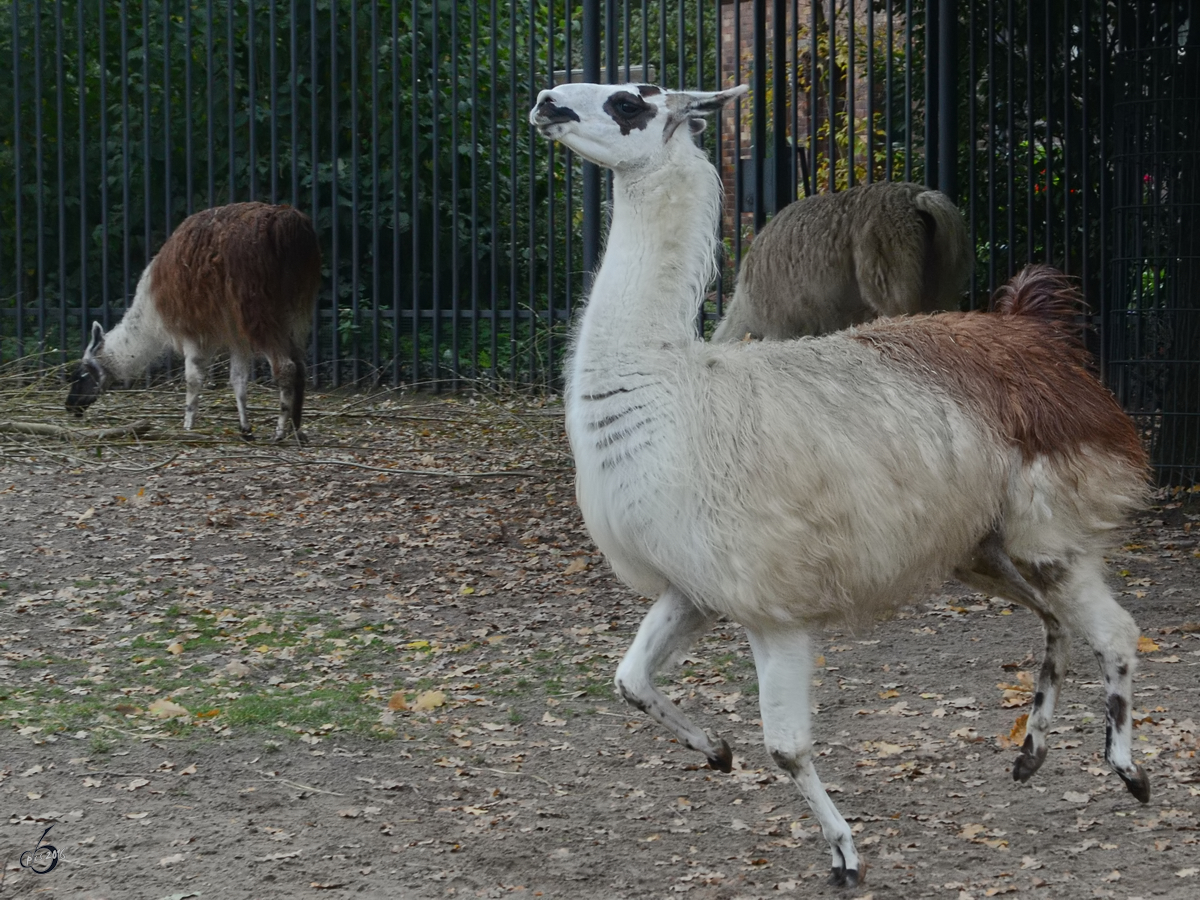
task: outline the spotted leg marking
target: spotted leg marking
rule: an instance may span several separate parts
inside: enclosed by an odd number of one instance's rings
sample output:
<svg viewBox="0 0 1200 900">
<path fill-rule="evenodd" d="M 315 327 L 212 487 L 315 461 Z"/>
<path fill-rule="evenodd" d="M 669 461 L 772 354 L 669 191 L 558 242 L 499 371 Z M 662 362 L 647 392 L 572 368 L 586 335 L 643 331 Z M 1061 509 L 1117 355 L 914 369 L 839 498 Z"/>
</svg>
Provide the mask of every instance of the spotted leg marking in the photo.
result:
<svg viewBox="0 0 1200 900">
<path fill-rule="evenodd" d="M 761 713 L 766 747 L 774 760 L 792 779 L 819 822 L 832 854 L 830 883 L 844 887 L 856 887 L 860 882 L 861 866 L 850 828 L 826 793 L 814 769 L 810 719 L 810 682 L 812 670 L 811 640 L 806 632 L 747 629 L 758 676 Z"/>
<path fill-rule="evenodd" d="M 654 676 L 675 654 L 684 652 L 692 645 L 698 634 L 710 626 L 716 616 L 700 610 L 681 592 L 672 586 L 655 602 L 642 622 L 632 645 L 618 666 L 615 683 L 618 692 L 629 703 L 646 713 L 674 734 L 684 746 L 704 753 L 711 767 L 727 773 L 732 769 L 732 754 L 727 742 L 712 737 L 689 720 L 654 684 Z"/>
<path fill-rule="evenodd" d="M 1149 803 L 1150 791 L 1148 776 L 1132 757 L 1132 678 L 1135 666 L 1139 629 L 1131 616 L 1115 601 L 1098 567 L 1094 566 L 1076 572 L 1072 585 L 1076 600 L 1073 625 L 1086 638 L 1098 661 L 1106 692 L 1106 735 L 1105 758 L 1114 772 L 1122 779 L 1130 793 L 1142 803 Z"/>
</svg>

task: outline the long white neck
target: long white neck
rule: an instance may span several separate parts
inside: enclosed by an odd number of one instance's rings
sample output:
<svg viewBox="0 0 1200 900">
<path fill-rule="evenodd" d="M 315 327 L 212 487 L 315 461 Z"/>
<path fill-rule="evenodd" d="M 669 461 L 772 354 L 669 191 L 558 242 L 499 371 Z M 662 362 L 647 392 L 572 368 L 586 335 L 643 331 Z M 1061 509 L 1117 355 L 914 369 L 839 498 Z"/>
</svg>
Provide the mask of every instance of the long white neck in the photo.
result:
<svg viewBox="0 0 1200 900">
<path fill-rule="evenodd" d="M 143 373 L 147 366 L 171 346 L 171 339 L 165 328 L 150 292 L 150 277 L 152 262 L 143 273 L 139 280 L 133 301 L 121 321 L 105 335 L 103 349 L 97 359 L 113 379 L 126 380 Z"/>
<path fill-rule="evenodd" d="M 687 138 L 674 142 L 672 162 L 645 175 L 615 174 L 613 215 L 607 245 L 577 336 L 571 374 L 577 388 L 589 389 L 580 382 L 612 373 L 614 362 L 636 358 L 648 349 L 698 340 L 695 319 L 703 294 L 715 271 L 715 252 L 721 201 L 720 184 L 715 168 Z"/>
</svg>

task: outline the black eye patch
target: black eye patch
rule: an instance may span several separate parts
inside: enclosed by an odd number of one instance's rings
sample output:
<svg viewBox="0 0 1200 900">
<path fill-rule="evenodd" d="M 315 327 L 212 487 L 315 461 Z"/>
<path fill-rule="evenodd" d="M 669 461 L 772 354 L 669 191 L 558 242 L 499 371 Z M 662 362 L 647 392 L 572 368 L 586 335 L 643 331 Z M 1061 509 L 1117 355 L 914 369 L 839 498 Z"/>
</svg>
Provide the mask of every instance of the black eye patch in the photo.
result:
<svg viewBox="0 0 1200 900">
<path fill-rule="evenodd" d="M 649 122 L 656 116 L 657 110 L 653 105 L 649 104 L 638 95 L 627 91 L 616 91 L 606 101 L 603 108 L 620 127 L 622 135 L 627 135 L 635 128 L 643 131 Z"/>
</svg>

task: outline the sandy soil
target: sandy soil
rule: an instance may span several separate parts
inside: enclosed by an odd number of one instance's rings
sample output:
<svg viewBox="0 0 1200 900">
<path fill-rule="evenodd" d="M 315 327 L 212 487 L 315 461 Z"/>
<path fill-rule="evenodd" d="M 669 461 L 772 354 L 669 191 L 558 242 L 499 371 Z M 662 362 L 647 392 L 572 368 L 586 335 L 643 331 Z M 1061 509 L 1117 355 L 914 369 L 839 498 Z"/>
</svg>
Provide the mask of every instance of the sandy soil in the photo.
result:
<svg viewBox="0 0 1200 900">
<path fill-rule="evenodd" d="M 752 668 L 740 628 L 726 623 L 704 639 L 665 684 L 678 703 L 734 747 L 735 771 L 720 775 L 613 694 L 610 677 L 647 604 L 613 581 L 581 529 L 557 410 L 533 404 L 374 400 L 370 402 L 314 397 L 308 449 L 244 446 L 217 426 L 189 443 L 165 418 L 157 440 L 113 448 L 9 440 L 0 469 L 0 847 L 5 857 L 0 897 L 161 898 L 391 897 L 702 898 L 818 897 L 901 898 L 1194 898 L 1200 895 L 1200 734 L 1200 564 L 1191 527 L 1200 510 L 1163 495 L 1112 555 L 1112 583 L 1146 635 L 1135 684 L 1135 752 L 1151 777 L 1152 801 L 1139 805 L 1103 763 L 1103 697 L 1089 650 L 1076 645 L 1047 764 L 1027 785 L 1011 780 L 1012 736 L 1042 644 L 1032 614 L 948 584 L 870 633 L 820 635 L 824 663 L 814 675 L 819 770 L 869 866 L 859 890 L 827 887 L 828 848 L 794 788 L 778 774 L 762 748 Z M 223 708 L 291 686 L 276 721 L 227 721 Z M 45 828 L 62 857 L 54 871 L 36 875 L 18 863 Z M 333 698 L 356 698 L 328 729 L 310 715 L 318 682 Z M 306 663 L 276 640 L 289 628 L 323 636 Z M 188 628 L 209 614 L 219 626 L 202 654 Z M 154 716 L 151 697 L 189 707 L 177 718 Z M 129 393 L 107 409 L 136 416 Z"/>
</svg>

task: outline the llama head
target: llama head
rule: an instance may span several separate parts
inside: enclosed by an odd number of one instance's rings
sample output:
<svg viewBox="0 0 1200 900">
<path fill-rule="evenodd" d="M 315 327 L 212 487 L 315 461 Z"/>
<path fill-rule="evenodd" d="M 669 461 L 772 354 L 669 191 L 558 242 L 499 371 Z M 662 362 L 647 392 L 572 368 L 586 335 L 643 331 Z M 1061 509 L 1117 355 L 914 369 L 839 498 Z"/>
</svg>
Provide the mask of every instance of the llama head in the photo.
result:
<svg viewBox="0 0 1200 900">
<path fill-rule="evenodd" d="M 687 141 L 691 146 L 692 136 L 704 130 L 704 116 L 718 111 L 724 104 L 746 92 L 748 88 L 742 85 L 719 92 L 668 91 L 653 85 L 611 85 L 572 83 L 541 91 L 528 118 L 544 137 L 560 142 L 585 159 L 618 172 L 650 170 L 664 163 L 676 141 Z"/>
<path fill-rule="evenodd" d="M 104 331 L 99 322 L 93 322 L 92 335 L 81 362 L 71 383 L 66 401 L 66 409 L 79 417 L 87 407 L 93 404 L 107 386 L 109 377 L 99 358 L 104 348 Z"/>
</svg>

